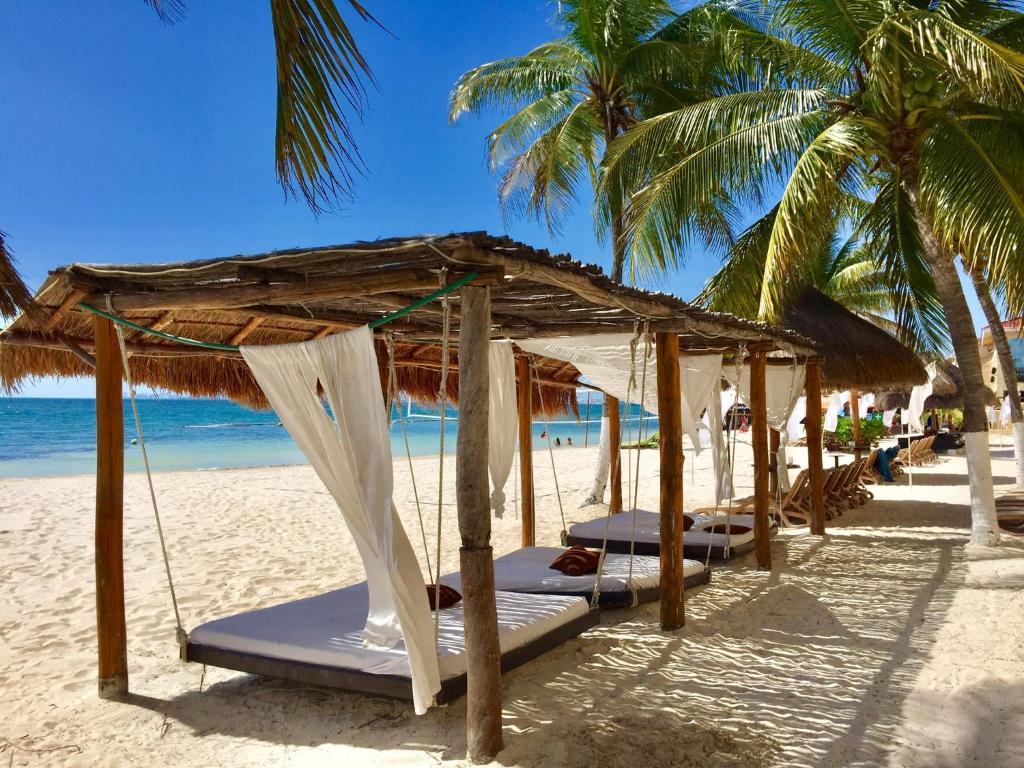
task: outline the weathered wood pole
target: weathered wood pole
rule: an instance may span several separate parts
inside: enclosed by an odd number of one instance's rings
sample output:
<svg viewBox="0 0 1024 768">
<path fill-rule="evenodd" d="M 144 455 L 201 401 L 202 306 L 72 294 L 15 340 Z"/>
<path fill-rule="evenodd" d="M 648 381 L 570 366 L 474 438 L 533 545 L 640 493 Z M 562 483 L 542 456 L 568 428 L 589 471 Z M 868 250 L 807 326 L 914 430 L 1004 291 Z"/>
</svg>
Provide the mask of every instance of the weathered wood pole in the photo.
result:
<svg viewBox="0 0 1024 768">
<path fill-rule="evenodd" d="M 661 625 L 663 630 L 671 631 L 684 626 L 683 523 L 683 463 L 679 350 L 679 340 L 676 334 L 658 332 L 655 338 L 657 369 L 657 389 L 659 420 L 660 471 L 660 553 Z"/>
<path fill-rule="evenodd" d="M 98 694 L 103 699 L 117 698 L 128 693 L 126 620 L 124 596 L 123 528 L 124 430 L 122 394 L 122 362 L 115 328 L 112 322 L 97 316 L 94 320 L 95 352 L 97 451 L 95 553 L 98 658 Z"/>
<path fill-rule="evenodd" d="M 520 474 L 520 491 L 522 526 L 522 546 L 527 548 L 536 544 L 534 489 L 532 451 L 532 384 L 529 358 L 524 355 L 517 358 L 518 402 L 518 431 Z"/>
<path fill-rule="evenodd" d="M 779 486 L 779 476 L 780 468 L 778 460 L 778 453 L 781 440 L 781 436 L 779 431 L 771 428 L 769 430 L 769 491 L 772 497 L 776 497 Z"/>
<path fill-rule="evenodd" d="M 808 468 L 811 496 L 811 511 L 810 530 L 813 535 L 825 535 L 824 477 L 822 461 L 821 362 L 809 361 L 806 367 L 806 379 L 805 386 L 807 406 L 805 424 L 806 440 L 808 451 Z"/>
<path fill-rule="evenodd" d="M 752 438 L 754 465 L 754 515 L 755 545 L 758 570 L 771 570 L 769 504 L 769 483 L 766 396 L 765 387 L 766 365 L 766 354 L 761 350 L 752 355 L 750 365 L 750 399 Z"/>
<path fill-rule="evenodd" d="M 462 289 L 459 340 L 459 423 L 456 460 L 456 491 L 459 527 L 461 536 L 460 561 L 467 661 L 467 757 L 471 762 L 490 762 L 502 748 L 501 676 L 492 551 L 490 544 L 491 524 L 489 497 L 488 442 L 490 290 L 487 286 L 467 285 Z"/>
<path fill-rule="evenodd" d="M 610 513 L 615 514 L 622 511 L 621 439 L 620 403 L 617 398 L 608 395 L 605 399 L 605 405 L 609 420 L 609 481 L 610 485 L 609 498 Z"/>
<path fill-rule="evenodd" d="M 860 446 L 861 436 L 861 425 L 859 409 L 859 392 L 856 388 L 851 388 L 850 393 L 851 423 L 854 442 L 854 457 L 857 462 L 861 459 L 861 450 Z"/>
</svg>

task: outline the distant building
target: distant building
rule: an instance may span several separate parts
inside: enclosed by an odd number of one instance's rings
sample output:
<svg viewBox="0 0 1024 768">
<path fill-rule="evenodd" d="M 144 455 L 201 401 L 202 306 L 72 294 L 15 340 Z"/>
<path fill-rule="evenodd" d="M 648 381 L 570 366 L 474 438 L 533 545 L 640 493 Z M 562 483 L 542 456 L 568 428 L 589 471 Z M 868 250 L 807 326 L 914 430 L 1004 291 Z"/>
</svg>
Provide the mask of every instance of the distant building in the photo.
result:
<svg viewBox="0 0 1024 768">
<path fill-rule="evenodd" d="M 979 345 L 984 376 L 986 383 L 1001 400 L 1004 396 L 1007 388 L 997 359 L 993 340 L 989 327 L 985 326 L 982 330 Z M 1024 382 L 1024 318 L 1016 318 L 1002 322 L 1008 339 L 1015 366 L 1018 390 Z"/>
</svg>

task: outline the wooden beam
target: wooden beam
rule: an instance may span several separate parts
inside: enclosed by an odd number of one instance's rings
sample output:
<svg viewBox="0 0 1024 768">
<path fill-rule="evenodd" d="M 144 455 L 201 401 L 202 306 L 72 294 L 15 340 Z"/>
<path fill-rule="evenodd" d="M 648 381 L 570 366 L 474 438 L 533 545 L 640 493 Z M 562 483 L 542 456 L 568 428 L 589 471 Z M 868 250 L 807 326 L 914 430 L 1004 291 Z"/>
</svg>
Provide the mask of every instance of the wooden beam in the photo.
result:
<svg viewBox="0 0 1024 768">
<path fill-rule="evenodd" d="M 768 447 L 765 378 L 766 368 L 764 353 L 757 353 L 752 356 L 750 367 L 750 398 L 752 441 L 754 457 L 754 514 L 755 546 L 758 570 L 771 570 L 771 556 L 769 531 L 770 523 L 769 518 Z"/>
<path fill-rule="evenodd" d="M 807 407 L 806 411 L 805 428 L 808 453 L 808 467 L 811 495 L 811 516 L 810 525 L 811 533 L 815 535 L 825 535 L 824 475 L 822 464 L 822 422 L 821 399 L 821 362 L 808 362 L 806 369 L 806 379 L 805 386 Z"/>
<path fill-rule="evenodd" d="M 664 631 L 672 631 L 684 626 L 683 468 L 682 427 L 679 352 L 677 340 L 674 334 L 656 333 L 657 385 L 660 445 L 660 552 L 661 626 Z"/>
<path fill-rule="evenodd" d="M 128 691 L 126 628 L 124 597 L 123 531 L 124 429 L 122 395 L 122 364 L 115 327 L 112 322 L 100 317 L 94 317 L 94 332 L 96 343 L 96 410 L 97 444 L 95 551 L 98 664 L 98 694 L 105 699 L 123 697 Z"/>
<path fill-rule="evenodd" d="M 158 344 L 142 342 L 125 342 L 126 349 L 134 356 L 147 357 L 203 357 L 208 356 L 241 359 L 240 353 L 235 351 L 207 349 L 179 344 Z M 19 332 L 0 334 L 0 345 L 25 346 L 69 352 L 68 345 L 73 344 L 83 349 L 93 349 L 96 345 L 95 340 L 90 338 L 74 338 L 49 336 Z"/>
<path fill-rule="evenodd" d="M 609 514 L 616 514 L 622 511 L 621 444 L 621 425 L 618 399 L 606 394 L 605 401 L 605 407 L 609 420 L 609 481 L 610 485 L 609 500 Z"/>
<path fill-rule="evenodd" d="M 854 442 L 854 461 L 860 461 L 862 452 L 860 448 L 861 434 L 861 428 L 859 408 L 859 391 L 855 388 L 851 388 L 850 393 L 851 423 Z"/>
<path fill-rule="evenodd" d="M 310 340 L 317 340 L 325 337 L 337 331 L 338 329 L 330 326 L 326 326 L 317 331 L 312 335 Z"/>
<path fill-rule="evenodd" d="M 72 290 L 61 303 L 51 314 L 44 327 L 45 332 L 54 330 L 63 318 L 69 313 L 76 308 L 86 295 L 84 291 Z"/>
<path fill-rule="evenodd" d="M 459 333 L 459 424 L 456 459 L 456 490 L 459 526 L 461 536 L 460 563 L 467 663 L 467 758 L 474 763 L 490 762 L 502 748 L 502 724 L 500 652 L 494 587 L 493 554 L 490 543 L 491 517 L 489 498 L 488 450 L 490 288 L 469 285 L 461 289 L 462 322 Z"/>
<path fill-rule="evenodd" d="M 532 381 L 529 357 L 522 355 L 516 359 L 518 391 L 518 428 L 520 475 L 520 496 L 522 523 L 522 547 L 531 547 L 536 545 L 534 488 L 532 454 Z"/>
<path fill-rule="evenodd" d="M 254 316 L 238 331 L 232 335 L 228 343 L 234 345 L 239 345 L 253 333 L 258 328 L 265 322 L 265 318 Z"/>
<path fill-rule="evenodd" d="M 206 285 L 194 288 L 115 294 L 112 299 L 115 312 L 136 311 L 171 310 L 237 309 L 255 305 L 280 303 L 299 300 L 309 302 L 361 297 L 406 290 L 435 290 L 438 283 L 437 275 L 427 270 L 405 269 L 390 271 L 385 270 L 359 274 L 317 278 L 309 283 L 277 283 L 273 284 L 251 283 L 239 283 L 224 285 Z M 89 303 L 105 303 L 105 296 L 100 294 L 89 297 Z"/>
</svg>

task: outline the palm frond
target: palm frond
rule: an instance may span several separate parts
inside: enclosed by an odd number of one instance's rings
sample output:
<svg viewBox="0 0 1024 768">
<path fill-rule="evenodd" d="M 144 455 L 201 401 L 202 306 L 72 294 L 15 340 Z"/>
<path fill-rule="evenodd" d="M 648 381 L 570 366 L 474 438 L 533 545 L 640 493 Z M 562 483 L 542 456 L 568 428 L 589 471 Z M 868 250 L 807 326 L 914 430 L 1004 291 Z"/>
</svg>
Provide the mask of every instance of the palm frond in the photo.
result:
<svg viewBox="0 0 1024 768">
<path fill-rule="evenodd" d="M 20 311 L 29 309 L 31 302 L 31 293 L 20 276 L 16 268 L 13 257 L 6 245 L 4 232 L 0 232 L 0 316 L 13 317 Z"/>
<path fill-rule="evenodd" d="M 184 18 L 186 9 L 186 5 L 184 0 L 144 0 L 157 14 L 161 21 L 167 24 L 173 24 Z"/>
<path fill-rule="evenodd" d="M 300 192 L 314 212 L 332 207 L 338 198 L 352 198 L 355 177 L 363 168 L 349 121 L 348 112 L 361 116 L 365 107 L 365 83 L 374 83 L 370 66 L 360 51 L 353 35 L 333 0 L 270 0 L 278 69 L 276 155 L 278 179 L 288 193 Z M 360 20 L 377 23 L 364 6 L 356 0 L 347 1 Z"/>
</svg>

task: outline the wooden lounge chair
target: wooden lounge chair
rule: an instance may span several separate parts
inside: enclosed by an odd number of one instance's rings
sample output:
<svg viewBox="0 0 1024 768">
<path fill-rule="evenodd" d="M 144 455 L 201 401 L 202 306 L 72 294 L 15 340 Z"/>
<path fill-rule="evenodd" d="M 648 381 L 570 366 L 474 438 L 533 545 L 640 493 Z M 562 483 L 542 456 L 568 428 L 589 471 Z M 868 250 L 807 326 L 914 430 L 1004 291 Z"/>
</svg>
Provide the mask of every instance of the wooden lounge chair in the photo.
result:
<svg viewBox="0 0 1024 768">
<path fill-rule="evenodd" d="M 781 524 L 785 526 L 806 525 L 810 519 L 809 476 L 807 469 L 803 469 L 798 474 L 787 493 L 781 500 L 781 504 L 774 498 L 770 499 L 769 505 L 770 513 L 777 516 Z M 693 510 L 693 514 L 707 514 L 724 513 L 730 510 L 732 514 L 751 514 L 755 501 L 754 495 L 734 500 L 731 509 L 727 506 L 723 505 L 701 507 Z"/>
</svg>

